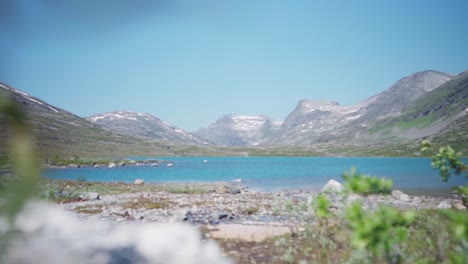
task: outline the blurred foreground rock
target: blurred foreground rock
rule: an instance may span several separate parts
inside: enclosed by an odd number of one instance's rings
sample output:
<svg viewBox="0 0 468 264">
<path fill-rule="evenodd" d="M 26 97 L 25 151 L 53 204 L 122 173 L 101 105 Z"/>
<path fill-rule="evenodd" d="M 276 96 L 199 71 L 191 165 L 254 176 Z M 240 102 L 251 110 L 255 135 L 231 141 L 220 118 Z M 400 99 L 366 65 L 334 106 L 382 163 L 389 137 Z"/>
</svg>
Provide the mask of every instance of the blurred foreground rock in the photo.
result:
<svg viewBox="0 0 468 264">
<path fill-rule="evenodd" d="M 220 250 L 213 241 L 201 241 L 201 235 L 196 228 L 181 224 L 145 224 L 141 223 L 113 224 L 106 222 L 94 222 L 80 220 L 57 206 L 45 203 L 29 203 L 15 221 L 15 229 L 19 232 L 6 243 L 2 243 L 5 254 L 0 257 L 0 262 L 13 264 L 18 263 L 91 263 L 95 264 L 114 263 L 232 263 L 229 259 L 222 256 Z M 6 220 L 0 218 L 0 234 L 4 235 L 8 228 Z"/>
</svg>

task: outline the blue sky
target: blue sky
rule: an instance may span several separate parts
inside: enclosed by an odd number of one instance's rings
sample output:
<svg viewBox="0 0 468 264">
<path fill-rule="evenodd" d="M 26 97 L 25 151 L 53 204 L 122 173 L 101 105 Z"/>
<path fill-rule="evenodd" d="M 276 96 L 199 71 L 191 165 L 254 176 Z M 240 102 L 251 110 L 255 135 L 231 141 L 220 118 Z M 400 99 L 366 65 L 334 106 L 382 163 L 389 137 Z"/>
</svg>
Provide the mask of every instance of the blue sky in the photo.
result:
<svg viewBox="0 0 468 264">
<path fill-rule="evenodd" d="M 265 114 L 279 121 L 292 111 L 300 99 L 325 100 L 336 101 L 343 105 L 352 105 L 382 91 L 402 77 L 418 71 L 430 69 L 455 74 L 468 69 L 468 1 L 441 0 L 383 1 L 378 0 L 318 1 L 202 0 L 198 1 L 166 0 L 68 0 L 0 0 L 0 80 L 55 105 L 81 116 L 116 110 L 130 110 L 150 113 L 165 121 L 190 131 L 207 126 L 223 115 L 233 113 L 248 115 Z"/>
</svg>

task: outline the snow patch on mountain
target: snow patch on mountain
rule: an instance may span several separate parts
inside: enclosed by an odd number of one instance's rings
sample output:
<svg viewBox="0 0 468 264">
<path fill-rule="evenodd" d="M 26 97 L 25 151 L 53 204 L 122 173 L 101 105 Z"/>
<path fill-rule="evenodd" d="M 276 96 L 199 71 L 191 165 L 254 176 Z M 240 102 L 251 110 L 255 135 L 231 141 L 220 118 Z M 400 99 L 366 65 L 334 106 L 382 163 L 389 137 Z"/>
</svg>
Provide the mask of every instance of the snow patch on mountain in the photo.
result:
<svg viewBox="0 0 468 264">
<path fill-rule="evenodd" d="M 128 111 L 114 111 L 95 115 L 87 118 L 88 120 L 98 124 L 105 128 L 118 131 L 125 134 L 136 136 L 181 143 L 190 144 L 198 144 L 209 145 L 210 142 L 193 135 L 171 124 L 167 123 L 152 115 L 147 113 L 143 113 Z"/>
</svg>

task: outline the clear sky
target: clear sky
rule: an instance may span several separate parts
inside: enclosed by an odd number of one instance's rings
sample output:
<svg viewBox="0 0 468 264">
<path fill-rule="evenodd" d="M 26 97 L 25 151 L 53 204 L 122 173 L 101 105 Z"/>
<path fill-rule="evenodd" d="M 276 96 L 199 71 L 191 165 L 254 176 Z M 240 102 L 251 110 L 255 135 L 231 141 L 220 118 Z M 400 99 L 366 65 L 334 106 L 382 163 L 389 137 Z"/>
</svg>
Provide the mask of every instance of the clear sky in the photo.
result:
<svg viewBox="0 0 468 264">
<path fill-rule="evenodd" d="M 80 116 L 116 110 L 128 110 L 151 113 L 165 121 L 190 131 L 207 126 L 223 115 L 230 113 L 248 115 L 265 114 L 279 121 L 292 111 L 300 99 L 332 100 L 344 105 L 351 105 L 384 90 L 400 78 L 415 72 L 429 69 L 456 74 L 468 69 L 468 1 L 442 0 L 438 1 L 428 0 L 348 0 L 338 1 L 290 0 L 231 0 L 186 0 L 0 0 L 0 80 Z"/>
</svg>

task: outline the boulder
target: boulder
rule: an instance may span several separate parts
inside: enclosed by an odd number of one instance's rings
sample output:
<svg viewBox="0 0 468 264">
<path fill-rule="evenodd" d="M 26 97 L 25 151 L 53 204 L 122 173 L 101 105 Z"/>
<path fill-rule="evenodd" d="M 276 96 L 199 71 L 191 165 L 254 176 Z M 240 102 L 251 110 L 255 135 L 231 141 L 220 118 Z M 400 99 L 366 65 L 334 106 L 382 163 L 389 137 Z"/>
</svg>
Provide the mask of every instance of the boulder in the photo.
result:
<svg viewBox="0 0 468 264">
<path fill-rule="evenodd" d="M 85 200 L 99 200 L 100 198 L 100 197 L 99 193 L 95 192 L 86 192 L 88 193 L 84 193 L 79 196 L 80 199 Z"/>
<path fill-rule="evenodd" d="M 339 182 L 335 180 L 331 179 L 326 183 L 322 189 L 322 192 L 340 192 L 344 190 L 344 186 Z"/>
<path fill-rule="evenodd" d="M 231 219 L 233 219 L 234 218 L 232 214 L 227 212 L 213 212 L 211 215 L 212 218 L 216 220 Z"/>
<path fill-rule="evenodd" d="M 122 161 L 118 163 L 118 166 L 123 167 L 121 166 L 125 166 L 125 163 Z"/>
<path fill-rule="evenodd" d="M 459 210 L 465 210 L 467 207 L 464 205 L 460 203 L 456 203 L 452 206 L 456 209 Z"/>
<path fill-rule="evenodd" d="M 365 199 L 363 197 L 357 194 L 352 193 L 352 194 L 347 195 L 345 199 L 346 199 L 345 202 L 346 200 L 345 204 L 347 205 L 350 205 L 355 202 L 361 202 Z"/>
<path fill-rule="evenodd" d="M 80 168 L 80 165 L 74 164 L 70 164 L 66 167 L 71 168 Z"/>
<path fill-rule="evenodd" d="M 225 185 L 224 187 L 223 185 L 223 189 L 225 193 L 236 194 L 237 194 L 241 193 L 241 189 L 235 186 L 229 185 Z"/>
<path fill-rule="evenodd" d="M 96 168 L 100 168 L 100 165 L 98 164 L 96 164 L 92 167 Z"/>
<path fill-rule="evenodd" d="M 410 201 L 410 197 L 406 194 L 399 190 L 393 190 L 391 193 L 391 195 L 394 199 L 406 202 L 408 202 Z"/>
<path fill-rule="evenodd" d="M 136 179 L 134 182 L 135 185 L 144 185 L 144 180 L 142 179 Z"/>
<path fill-rule="evenodd" d="M 113 162 L 110 162 L 108 166 L 108 168 L 116 168 L 117 166 L 117 164 Z"/>
<path fill-rule="evenodd" d="M 448 209 L 452 208 L 452 206 L 448 201 L 444 200 L 445 201 L 440 202 L 438 206 L 437 205 L 437 209 Z"/>
</svg>

